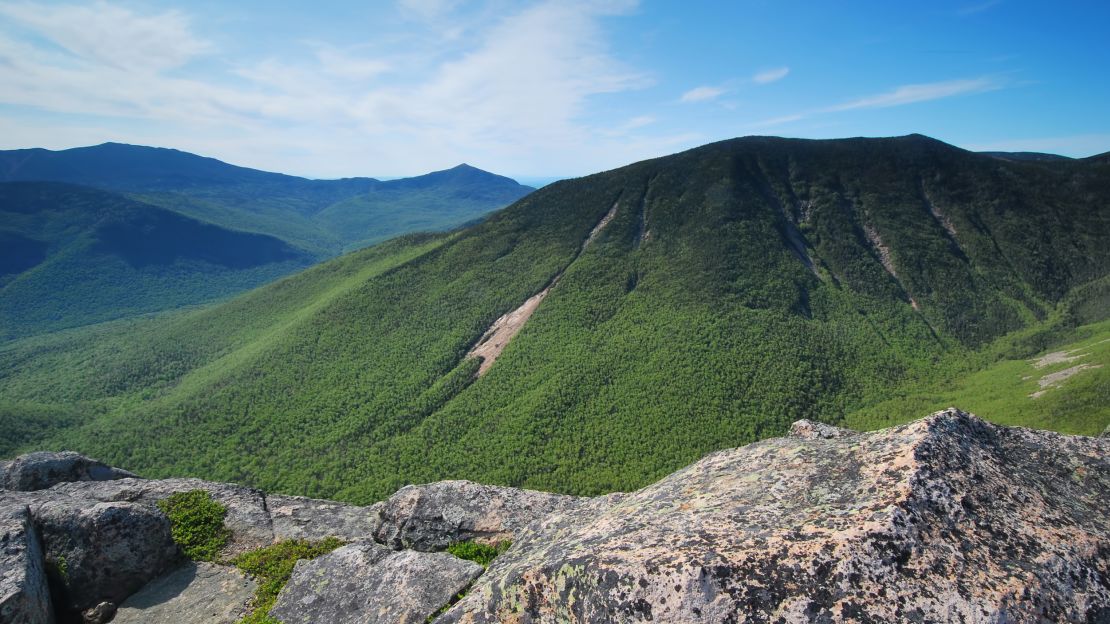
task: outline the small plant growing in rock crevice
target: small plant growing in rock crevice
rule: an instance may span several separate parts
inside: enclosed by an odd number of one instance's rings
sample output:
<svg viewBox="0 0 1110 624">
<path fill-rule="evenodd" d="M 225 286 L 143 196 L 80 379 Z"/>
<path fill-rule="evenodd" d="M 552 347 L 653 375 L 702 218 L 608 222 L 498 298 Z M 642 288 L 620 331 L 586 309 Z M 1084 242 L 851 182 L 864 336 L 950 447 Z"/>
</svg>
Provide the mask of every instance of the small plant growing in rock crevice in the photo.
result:
<svg viewBox="0 0 1110 624">
<path fill-rule="evenodd" d="M 342 541 L 334 537 L 329 537 L 316 542 L 305 540 L 289 540 L 242 554 L 233 559 L 231 563 L 243 571 L 253 576 L 258 582 L 258 587 L 251 604 L 252 612 L 240 620 L 239 624 L 281 624 L 269 615 L 269 610 L 274 606 L 277 597 L 291 576 L 296 562 L 301 559 L 312 559 L 328 553 L 343 545 Z"/>
<path fill-rule="evenodd" d="M 507 550 L 511 547 L 511 541 L 505 540 L 492 545 L 484 544 L 472 541 L 457 542 L 448 546 L 447 552 L 461 559 L 472 561 L 481 565 L 485 568 L 489 566 L 493 559 Z"/>
<path fill-rule="evenodd" d="M 224 518 L 227 512 L 226 506 L 212 499 L 210 493 L 204 490 L 195 490 L 186 492 L 178 492 L 159 502 L 158 507 L 166 514 L 170 521 L 172 538 L 186 556 L 195 561 L 215 561 L 220 552 L 229 540 L 230 533 L 224 524 Z"/>
<path fill-rule="evenodd" d="M 61 580 L 63 584 L 68 584 L 69 580 L 68 573 L 68 562 L 64 556 L 59 556 L 52 560 L 47 560 L 48 571 L 53 573 L 56 578 Z"/>
</svg>

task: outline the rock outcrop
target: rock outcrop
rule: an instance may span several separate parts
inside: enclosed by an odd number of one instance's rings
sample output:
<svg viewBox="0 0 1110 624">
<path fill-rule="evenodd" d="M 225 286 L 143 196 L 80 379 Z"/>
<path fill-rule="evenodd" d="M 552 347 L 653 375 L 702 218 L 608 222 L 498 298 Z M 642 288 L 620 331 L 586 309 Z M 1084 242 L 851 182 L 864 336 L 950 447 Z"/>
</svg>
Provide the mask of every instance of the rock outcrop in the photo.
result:
<svg viewBox="0 0 1110 624">
<path fill-rule="evenodd" d="M 56 601 L 77 612 L 90 609 L 105 601 L 117 604 L 168 568 L 179 557 L 178 550 L 171 537 L 169 521 L 159 510 L 139 504 L 126 502 L 93 502 L 64 498 L 43 503 L 32 512 L 45 546 L 45 559 L 54 576 Z"/>
<path fill-rule="evenodd" d="M 42 549 L 35 531 L 29 510 L 23 505 L 0 506 L 0 623 L 47 624 L 54 621 Z"/>
<path fill-rule="evenodd" d="M 794 421 L 789 432 L 789 436 L 806 439 L 832 439 L 858 435 L 858 432 L 848 429 L 841 428 L 826 424 L 805 419 Z"/>
<path fill-rule="evenodd" d="M 396 551 L 375 543 L 362 543 L 345 546 L 315 560 L 298 562 L 291 579 L 279 596 L 270 615 L 287 624 L 421 624 L 450 602 L 454 596 L 468 587 L 482 572 L 481 566 L 445 553 L 431 553 L 408 550 Z"/>
<path fill-rule="evenodd" d="M 363 507 L 297 497 L 272 496 L 276 508 L 271 512 L 265 493 L 248 487 L 190 479 L 147 480 L 73 453 L 32 453 L 4 463 L 0 492 L 0 517 L 3 521 L 4 554 L 0 553 L 0 605 L 20 616 L 0 618 L 0 622 L 52 623 L 51 604 L 59 605 L 63 622 L 77 617 L 88 623 L 112 621 L 155 621 L 159 618 L 176 621 L 217 621 L 220 604 L 237 614 L 243 603 L 236 580 L 245 581 L 235 570 L 221 565 L 218 575 L 206 564 L 196 569 L 192 583 L 181 587 L 183 571 L 166 572 L 182 563 L 182 556 L 171 538 L 168 520 L 156 504 L 176 492 L 204 490 L 228 509 L 224 520 L 231 538 L 221 557 L 226 558 L 285 539 L 317 539 L 333 535 L 345 540 L 370 539 L 380 524 L 379 506 Z M 133 599 L 118 615 L 115 607 L 129 597 L 144 601 L 140 616 Z M 13 513 L 31 523 L 32 529 L 18 529 L 19 523 L 6 521 Z M 152 604 L 150 596 L 163 596 L 165 605 Z M 165 588 L 181 586 L 180 594 Z"/>
<path fill-rule="evenodd" d="M 137 476 L 130 472 L 109 466 L 76 453 L 68 452 L 37 452 L 24 455 L 10 461 L 0 463 L 0 490 L 31 491 L 45 489 L 59 483 L 86 481 L 104 481 Z"/>
<path fill-rule="evenodd" d="M 469 594 L 437 622 L 826 622 L 849 621 L 984 622 L 1110 622 L 1110 444 L 1105 440 L 994 426 L 954 409 L 908 425 L 846 437 L 816 435 L 773 439 L 714 454 L 609 506 L 554 515 L 528 529 L 508 552 L 498 558 Z"/>
<path fill-rule="evenodd" d="M 287 624 L 315 622 L 423 622 L 431 616 L 437 624 L 580 622 L 1110 622 L 1110 438 L 1073 436 L 993 425 L 952 408 L 910 424 L 862 434 L 808 421 L 795 423 L 789 436 L 715 453 L 637 492 L 582 498 L 455 481 L 404 487 L 385 502 L 366 507 L 258 492 L 249 488 L 190 479 L 75 481 L 27 492 L 0 490 L 0 622 L 53 623 L 45 578 L 52 577 L 53 604 L 101 622 L 119 605 L 116 622 L 232 622 L 240 613 L 253 582 L 227 567 L 203 564 L 161 572 L 179 562 L 157 502 L 174 492 L 203 489 L 225 505 L 235 547 L 228 552 L 285 539 L 339 537 L 349 544 L 314 560 L 299 562 L 270 615 Z M 439 551 L 461 540 L 514 543 L 486 569 Z M 66 473 L 48 471 L 46 477 L 17 482 L 33 487 Z"/>
<path fill-rule="evenodd" d="M 520 489 L 485 485 L 459 480 L 404 487 L 391 496 L 381 508 L 382 523 L 375 535 L 376 540 L 397 549 L 404 548 L 426 551 L 444 550 L 451 543 L 470 540 L 490 544 L 510 539 L 527 525 L 552 513 L 576 508 L 584 502 L 582 498 Z"/>
<path fill-rule="evenodd" d="M 233 484 L 210 482 L 197 479 L 180 479 L 148 480 L 136 478 L 126 478 L 104 483 L 75 482 L 57 485 L 52 491 L 77 499 L 110 502 L 129 502 L 151 507 L 176 492 L 199 490 L 207 491 L 214 500 L 226 506 L 225 524 L 231 533 L 231 539 L 223 554 L 229 556 L 270 544 L 274 541 L 272 523 L 264 494 L 259 490 Z"/>
<path fill-rule="evenodd" d="M 349 541 L 371 538 L 378 531 L 382 523 L 381 510 L 384 504 L 380 502 L 368 507 L 361 507 L 332 502 L 293 496 L 270 495 L 265 498 L 272 525 L 273 537 L 277 540 L 298 539 L 319 540 L 330 536 Z"/>
<path fill-rule="evenodd" d="M 112 622 L 116 624 L 234 624 L 246 613 L 257 584 L 234 568 L 205 562 L 195 563 L 190 562 L 151 582 L 121 604 Z"/>
</svg>

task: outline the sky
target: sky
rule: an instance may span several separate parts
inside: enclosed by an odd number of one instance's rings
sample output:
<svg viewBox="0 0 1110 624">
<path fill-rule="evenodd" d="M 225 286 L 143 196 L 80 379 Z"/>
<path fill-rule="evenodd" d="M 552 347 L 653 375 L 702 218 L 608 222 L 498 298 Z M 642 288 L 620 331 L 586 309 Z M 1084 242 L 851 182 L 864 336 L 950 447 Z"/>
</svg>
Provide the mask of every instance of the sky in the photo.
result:
<svg viewBox="0 0 1110 624">
<path fill-rule="evenodd" d="M 566 0 L 530 2 L 431 0 L 296 3 L 195 0 L 188 2 L 45 2 L 0 0 L 0 149 L 36 147 L 60 149 L 112 141 L 175 148 L 254 168 L 319 178 L 414 175 L 465 163 L 523 180 L 583 175 L 733 137 L 756 134 L 811 138 L 924 134 L 972 150 L 1044 151 L 1079 157 L 1110 150 L 1110 1 L 981 0 L 917 2 Z"/>
</svg>

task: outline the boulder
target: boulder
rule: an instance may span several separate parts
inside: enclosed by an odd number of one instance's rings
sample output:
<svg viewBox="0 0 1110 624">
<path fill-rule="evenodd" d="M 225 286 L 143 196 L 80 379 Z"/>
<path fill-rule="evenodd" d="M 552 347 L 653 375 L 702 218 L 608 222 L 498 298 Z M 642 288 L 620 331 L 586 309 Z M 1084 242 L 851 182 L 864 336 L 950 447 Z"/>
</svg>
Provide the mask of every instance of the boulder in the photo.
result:
<svg viewBox="0 0 1110 624">
<path fill-rule="evenodd" d="M 382 523 L 375 536 L 377 541 L 397 549 L 408 548 L 424 551 L 442 550 L 454 542 L 471 540 L 489 544 L 512 539 L 528 524 L 553 513 L 574 509 L 588 499 L 521 489 L 477 484 L 469 481 L 455 480 L 416 486 L 406 486 L 389 498 L 381 508 Z"/>
<path fill-rule="evenodd" d="M 331 536 L 337 537 L 345 541 L 371 540 L 382 524 L 381 513 L 384 502 L 368 507 L 364 507 L 294 496 L 270 495 L 265 498 L 270 517 L 274 539 L 278 541 L 293 539 L 319 540 Z"/>
<path fill-rule="evenodd" d="M 31 514 L 25 505 L 8 504 L 0 503 L 0 622 L 7 624 L 48 624 L 55 622 L 44 564 L 44 554 L 33 525 Z"/>
<path fill-rule="evenodd" d="M 713 454 L 655 484 L 611 503 L 597 502 L 550 517 L 529 527 L 457 604 L 437 620 L 437 624 L 512 622 L 919 622 L 1110 622 L 1110 440 L 995 426 L 953 409 L 903 426 L 845 437 L 786 437 Z"/>
<path fill-rule="evenodd" d="M 856 435 L 858 432 L 848 429 L 841 428 L 826 424 L 813 421 L 806 419 L 801 419 L 793 423 L 789 432 L 789 436 L 806 439 L 830 439 L 846 437 Z"/>
<path fill-rule="evenodd" d="M 112 620 L 117 611 L 117 606 L 113 603 L 105 601 L 97 605 L 82 612 L 82 620 L 83 624 L 106 624 Z"/>
<path fill-rule="evenodd" d="M 209 492 L 213 499 L 227 506 L 225 524 L 232 534 L 229 543 L 222 555 L 229 556 L 270 544 L 275 540 L 264 494 L 260 490 L 232 484 L 219 483 L 187 478 L 152 480 L 131 478 L 99 483 L 69 483 L 56 486 L 52 490 L 72 497 L 108 502 L 126 501 L 153 507 L 160 501 L 177 492 L 184 492 L 201 489 Z"/>
<path fill-rule="evenodd" d="M 112 621 L 115 624 L 235 624 L 247 612 L 249 603 L 258 584 L 235 568 L 208 563 L 196 563 L 190 562 L 151 582 L 123 602 Z"/>
<path fill-rule="evenodd" d="M 0 466 L 0 489 L 20 491 L 31 491 L 45 489 L 59 483 L 82 481 L 106 481 L 136 476 L 133 473 L 109 466 L 74 452 L 36 452 L 20 456 Z"/>
<path fill-rule="evenodd" d="M 45 546 L 47 566 L 53 578 L 56 604 L 63 604 L 74 612 L 92 608 L 105 601 L 117 604 L 161 573 L 178 559 L 180 553 L 171 538 L 169 522 L 163 513 L 144 505 L 127 502 L 95 502 L 60 496 L 33 509 L 33 515 Z"/>
<path fill-rule="evenodd" d="M 375 543 L 366 542 L 342 547 L 317 559 L 298 561 L 290 580 L 280 594 L 269 615 L 286 624 L 422 624 L 468 587 L 482 572 L 481 566 L 445 553 L 428 553 L 409 550 L 395 551 Z"/>
</svg>

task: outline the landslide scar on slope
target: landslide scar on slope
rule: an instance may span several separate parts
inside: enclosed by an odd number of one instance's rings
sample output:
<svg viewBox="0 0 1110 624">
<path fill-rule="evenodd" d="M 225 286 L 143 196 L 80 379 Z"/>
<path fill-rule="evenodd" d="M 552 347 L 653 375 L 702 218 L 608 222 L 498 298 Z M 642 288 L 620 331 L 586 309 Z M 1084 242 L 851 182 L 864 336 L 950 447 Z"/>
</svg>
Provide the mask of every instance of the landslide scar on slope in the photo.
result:
<svg viewBox="0 0 1110 624">
<path fill-rule="evenodd" d="M 868 224 L 863 224 L 863 231 L 868 241 L 876 252 L 882 265 L 891 277 L 896 281 L 898 285 L 906 294 L 913 309 L 920 310 L 919 305 L 905 287 L 898 275 L 894 266 L 890 249 L 884 244 L 877 231 L 874 227 Z"/>
<path fill-rule="evenodd" d="M 498 318 L 483 335 L 476 345 L 467 353 L 466 358 L 478 357 L 482 359 L 477 374 L 479 378 L 488 371 L 508 343 L 521 329 L 548 294 L 557 284 L 565 272 L 566 268 L 557 274 L 546 287 L 525 301 L 522 305 Z M 575 260 L 579 258 L 615 216 L 619 205 L 619 197 L 611 208 L 593 228 L 579 250 Z"/>
</svg>

